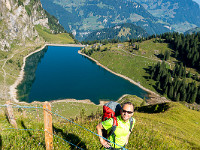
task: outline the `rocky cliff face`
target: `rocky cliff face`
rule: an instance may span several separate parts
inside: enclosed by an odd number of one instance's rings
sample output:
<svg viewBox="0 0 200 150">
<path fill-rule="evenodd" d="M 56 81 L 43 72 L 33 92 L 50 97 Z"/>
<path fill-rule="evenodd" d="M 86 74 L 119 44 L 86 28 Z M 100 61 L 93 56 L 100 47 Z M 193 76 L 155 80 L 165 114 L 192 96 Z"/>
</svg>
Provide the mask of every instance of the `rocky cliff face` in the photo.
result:
<svg viewBox="0 0 200 150">
<path fill-rule="evenodd" d="M 11 50 L 13 45 L 20 45 L 22 46 L 28 40 L 34 41 L 39 39 L 38 33 L 37 32 L 34 28 L 34 24 L 35 25 L 39 24 L 47 28 L 49 28 L 48 22 L 48 18 L 45 11 L 42 7 L 42 6 L 39 0 L 0 0 L 0 50 L 4 51 L 8 51 Z"/>
</svg>

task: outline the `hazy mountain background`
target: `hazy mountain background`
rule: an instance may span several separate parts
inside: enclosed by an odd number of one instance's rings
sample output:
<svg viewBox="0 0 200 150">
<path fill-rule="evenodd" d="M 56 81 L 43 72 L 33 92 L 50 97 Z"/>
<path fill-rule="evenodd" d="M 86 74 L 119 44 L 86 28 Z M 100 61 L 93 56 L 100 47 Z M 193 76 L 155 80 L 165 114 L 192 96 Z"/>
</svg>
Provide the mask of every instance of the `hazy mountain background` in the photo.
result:
<svg viewBox="0 0 200 150">
<path fill-rule="evenodd" d="M 131 39 L 136 39 L 142 37 L 147 37 L 148 35 L 148 33 L 142 28 L 131 23 L 123 23 L 125 24 L 120 24 L 113 27 L 101 29 L 94 31 L 87 36 L 84 40 L 85 41 L 103 40 L 104 39 L 115 39 L 121 41 L 125 41 Z"/>
<path fill-rule="evenodd" d="M 78 0 L 74 1 L 70 0 L 42 0 L 43 7 L 51 14 L 57 17 L 60 22 L 66 30 L 71 32 L 75 35 L 77 39 L 81 40 L 85 38 L 91 32 L 100 29 L 112 27 L 118 24 L 127 23 L 133 23 L 136 25 L 141 27 L 146 30 L 148 34 L 159 34 L 170 31 L 168 27 L 164 24 L 160 23 L 158 19 L 150 14 L 143 6 L 136 2 L 121 0 L 103 0 L 99 1 L 95 0 Z"/>
<path fill-rule="evenodd" d="M 136 0 L 134 1 L 140 2 L 141 5 L 153 15 L 153 16 L 158 18 L 160 22 L 162 22 L 171 27 L 171 29 L 177 32 L 184 32 L 192 28 L 199 27 L 200 27 L 200 10 L 199 5 L 195 2 L 191 0 Z"/>
<path fill-rule="evenodd" d="M 192 0 L 199 4 L 200 7 L 200 0 Z"/>
<path fill-rule="evenodd" d="M 191 34 L 200 32 L 200 27 L 198 27 L 190 29 L 183 34 L 187 35 L 185 34 Z"/>
<path fill-rule="evenodd" d="M 159 34 L 171 31 L 184 32 L 192 28 L 199 27 L 200 25 L 200 10 L 199 5 L 195 2 L 191 0 L 75 0 L 77 1 L 69 0 L 41 0 L 43 6 L 48 12 L 56 17 L 64 27 L 68 31 L 73 33 L 78 40 L 83 40 L 93 31 L 105 28 L 113 27 L 119 24 L 126 23 L 132 23 L 143 28 L 149 34 Z"/>
</svg>

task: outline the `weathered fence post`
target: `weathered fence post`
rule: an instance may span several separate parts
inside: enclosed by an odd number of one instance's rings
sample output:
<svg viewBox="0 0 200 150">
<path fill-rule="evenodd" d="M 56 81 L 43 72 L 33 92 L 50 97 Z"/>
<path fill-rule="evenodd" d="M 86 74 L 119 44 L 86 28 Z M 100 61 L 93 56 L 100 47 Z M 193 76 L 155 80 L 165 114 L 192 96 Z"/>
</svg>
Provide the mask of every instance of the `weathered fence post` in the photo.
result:
<svg viewBox="0 0 200 150">
<path fill-rule="evenodd" d="M 36 107 L 36 114 L 37 116 L 36 117 L 38 122 L 40 122 L 39 113 L 38 114 L 37 104 Z"/>
<path fill-rule="evenodd" d="M 50 111 L 51 111 L 51 107 L 50 103 L 46 103 L 43 105 L 44 119 L 44 124 L 45 134 L 45 138 L 46 150 L 52 150 L 53 148 L 53 140 L 52 125 L 52 115 Z"/>
<path fill-rule="evenodd" d="M 6 102 L 7 106 L 7 114 L 6 112 L 9 122 L 17 129 L 18 129 L 17 126 L 16 120 L 15 120 L 12 107 L 10 104 L 10 101 L 8 101 Z"/>
</svg>

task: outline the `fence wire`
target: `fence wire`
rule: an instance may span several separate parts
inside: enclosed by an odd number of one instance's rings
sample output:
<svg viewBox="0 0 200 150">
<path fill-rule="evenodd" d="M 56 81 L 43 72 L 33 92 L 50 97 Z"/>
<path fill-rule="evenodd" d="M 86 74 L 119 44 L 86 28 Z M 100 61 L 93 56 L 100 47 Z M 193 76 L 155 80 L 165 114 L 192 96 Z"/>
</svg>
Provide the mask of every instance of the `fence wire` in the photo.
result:
<svg viewBox="0 0 200 150">
<path fill-rule="evenodd" d="M 122 148 L 122 150 L 129 150 L 109 140 L 104 137 L 99 135 L 88 129 L 68 119 L 48 109 L 45 109 L 42 107 L 26 106 L 22 106 L 14 104 L 15 105 L 11 107 L 16 108 L 26 108 L 30 109 L 28 108 L 35 109 L 43 109 L 55 115 L 60 117 L 65 120 L 74 124 L 75 125 L 80 127 L 87 131 L 92 133 L 93 134 L 106 140 L 109 142 L 114 144 Z M 59 138 L 72 145 L 78 148 L 83 150 L 83 149 L 72 143 L 52 133 L 55 137 Z M 6 107 L 11 104 L 3 104 L 5 105 L 0 105 L 0 107 Z M 35 129 L 15 129 L 17 130 L 33 130 Z M 14 129 L 16 128 L 6 128 L 9 129 Z M 41 131 L 43 131 L 42 129 Z M 46 130 L 45 132 L 47 132 Z"/>
</svg>

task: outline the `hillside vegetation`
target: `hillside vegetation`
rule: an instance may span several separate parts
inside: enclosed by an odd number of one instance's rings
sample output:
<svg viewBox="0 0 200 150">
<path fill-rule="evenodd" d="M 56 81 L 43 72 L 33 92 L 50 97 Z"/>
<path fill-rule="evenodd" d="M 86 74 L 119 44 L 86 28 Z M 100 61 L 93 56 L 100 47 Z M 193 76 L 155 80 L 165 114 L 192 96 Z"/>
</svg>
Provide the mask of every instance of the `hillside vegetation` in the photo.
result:
<svg viewBox="0 0 200 150">
<path fill-rule="evenodd" d="M 137 107 L 138 111 L 134 112 L 134 117 L 136 120 L 136 124 L 130 138 L 127 148 L 131 150 L 134 149 L 180 149 L 184 150 L 195 149 L 200 149 L 200 145 L 199 141 L 200 137 L 200 112 L 191 110 L 179 103 L 172 102 L 163 104 L 145 106 Z M 96 126 L 101 120 L 102 106 L 98 106 L 93 104 L 86 104 L 74 102 L 63 102 L 59 103 L 52 103 L 52 111 L 67 118 L 75 117 L 71 119 L 80 126 L 78 126 L 56 115 L 53 115 L 54 143 L 54 149 L 74 149 L 75 147 L 63 140 L 66 140 L 84 149 L 93 150 L 100 149 L 100 144 L 97 136 L 90 132 L 80 127 L 81 126 L 88 129 L 91 131 L 96 133 Z M 19 129 L 27 129 L 25 130 L 15 130 L 9 123 L 4 113 L 4 108 L 1 107 L 0 116 L 0 148 L 5 149 L 45 149 L 44 130 L 42 109 L 37 109 L 13 108 Z M 121 100 L 121 102 L 125 100 L 141 102 L 140 98 L 129 96 Z M 36 106 L 36 104 L 29 104 L 29 106 Z M 43 105 L 37 104 L 37 108 Z M 73 111 L 73 115 L 68 113 Z M 26 113 L 23 113 L 24 109 Z M 26 130 L 31 129 L 33 130 Z"/>
<path fill-rule="evenodd" d="M 85 41 L 103 40 L 106 39 L 115 39 L 119 41 L 126 41 L 128 39 L 132 39 L 140 37 L 147 37 L 148 35 L 146 31 L 140 27 L 130 23 L 123 23 L 125 24 L 120 24 L 110 28 L 106 28 L 97 30 L 89 34 L 84 40 Z"/>
<path fill-rule="evenodd" d="M 136 39 L 132 39 L 128 42 L 120 43 L 110 43 L 103 41 L 99 41 L 102 43 L 97 43 L 91 46 L 88 46 L 83 49 L 82 52 L 98 61 L 105 66 L 110 69 L 117 73 L 122 74 L 126 76 L 135 81 L 144 87 L 156 92 L 172 100 L 177 101 L 185 101 L 191 103 L 200 103 L 200 86 L 199 63 L 199 44 L 200 38 L 199 34 L 186 35 L 175 33 L 166 33 L 159 36 L 153 36 L 145 38 Z"/>
<path fill-rule="evenodd" d="M 50 30 L 39 25 L 35 26 L 35 27 L 39 34 L 45 41 L 45 42 L 49 43 L 58 44 L 74 44 L 75 42 L 74 38 L 68 33 L 52 34 Z"/>
</svg>

